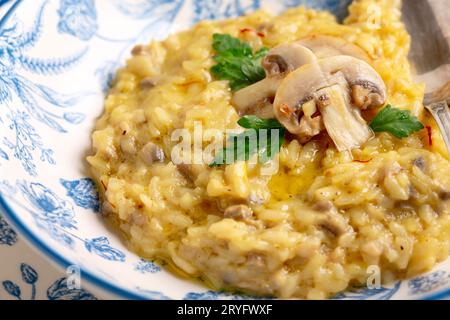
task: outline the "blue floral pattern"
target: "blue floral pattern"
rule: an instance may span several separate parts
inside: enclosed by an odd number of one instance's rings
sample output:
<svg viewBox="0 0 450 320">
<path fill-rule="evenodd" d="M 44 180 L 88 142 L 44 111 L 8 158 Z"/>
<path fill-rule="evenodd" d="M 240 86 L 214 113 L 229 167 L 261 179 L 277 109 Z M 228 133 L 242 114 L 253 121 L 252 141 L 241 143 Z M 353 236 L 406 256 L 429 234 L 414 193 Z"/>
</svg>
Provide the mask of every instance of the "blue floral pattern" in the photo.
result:
<svg viewBox="0 0 450 320">
<path fill-rule="evenodd" d="M 0 157 L 4 159 L 5 160 L 9 160 L 9 156 L 8 155 L 5 151 L 0 148 Z"/>
<path fill-rule="evenodd" d="M 75 246 L 75 239 L 84 243 L 84 247 L 90 252 L 95 254 L 107 260 L 124 262 L 126 258 L 123 252 L 110 246 L 108 238 L 103 236 L 90 239 L 84 239 L 76 235 L 72 230 L 77 230 L 76 222 L 73 207 L 70 202 L 63 199 L 53 191 L 42 184 L 38 183 L 23 181 L 17 181 L 18 188 L 22 193 L 24 197 L 33 208 L 25 207 L 18 203 L 25 210 L 29 212 L 36 221 L 37 226 L 49 234 L 52 238 L 60 243 L 73 249 Z M 5 195 L 11 197 L 16 188 L 11 188 L 10 193 Z M 77 197 L 74 201 L 80 204 L 86 204 Z M 93 199 L 84 197 L 83 200 L 91 200 Z M 73 185 L 71 181 L 71 186 L 78 186 L 77 182 Z M 80 188 L 85 191 L 85 185 Z M 61 180 L 63 184 L 68 180 Z M 78 180 L 87 183 L 86 180 Z M 17 200 L 13 199 L 14 203 Z"/>
<path fill-rule="evenodd" d="M 84 41 L 90 40 L 97 30 L 98 26 L 97 21 L 97 13 L 94 0 L 60 0 L 60 7 L 58 11 L 59 18 L 58 29 L 60 33 L 66 33 L 76 37 Z"/>
<path fill-rule="evenodd" d="M 195 21 L 227 18 L 239 16 L 255 10 L 260 7 L 260 0 L 247 0 L 237 1 L 215 0 L 199 0 L 194 2 Z"/>
<path fill-rule="evenodd" d="M 96 69 L 95 74 L 98 78 L 101 85 L 102 91 L 105 95 L 106 95 L 111 85 L 115 75 L 115 71 L 120 65 L 121 64 L 116 61 L 111 61 L 111 60 L 103 63 L 100 67 Z"/>
<path fill-rule="evenodd" d="M 13 282 L 9 280 L 5 280 L 7 281 L 3 281 L 2 283 L 4 290 L 12 296 L 19 300 L 21 300 L 22 299 L 21 294 L 21 290 L 19 286 Z"/>
<path fill-rule="evenodd" d="M 10 22 L 0 30 L 0 104 L 5 104 L 11 109 L 7 116 L 10 121 L 9 128 L 13 132 L 15 139 L 4 137 L 2 142 L 22 164 L 23 168 L 31 175 L 37 174 L 33 155 L 34 151 L 40 151 L 40 161 L 55 164 L 52 149 L 45 147 L 39 134 L 30 122 L 32 118 L 59 132 L 68 132 L 62 123 L 78 124 L 85 119 L 84 113 L 50 110 L 40 105 L 42 101 L 55 107 L 62 109 L 75 105 L 81 98 L 80 94 L 71 95 L 61 94 L 44 85 L 32 82 L 26 77 L 17 72 L 21 70 L 38 75 L 53 75 L 63 73 L 78 63 L 87 51 L 85 50 L 76 53 L 69 57 L 61 58 L 45 59 L 30 57 L 26 51 L 36 46 L 43 32 L 43 17 L 48 2 L 44 1 L 40 8 L 32 28 L 22 33 L 17 21 Z M 13 95 L 19 98 L 26 111 L 22 111 L 17 105 L 11 106 Z M 0 153 L 2 159 L 8 160 L 10 156 L 3 148 Z"/>
<path fill-rule="evenodd" d="M 174 15 L 176 15 L 184 1 L 185 0 L 139 0 L 135 1 L 125 0 L 113 0 L 117 8 L 124 14 L 132 17 L 136 19 L 147 19 L 152 17 L 156 17 L 158 19 L 169 19 L 166 21 L 171 21 Z"/>
<path fill-rule="evenodd" d="M 77 229 L 73 208 L 68 201 L 61 198 L 51 190 L 40 183 L 29 183 L 25 181 L 19 181 L 18 184 L 19 188 L 24 196 L 28 201 L 36 210 L 33 210 L 26 208 L 27 211 L 31 213 L 37 224 L 40 228 L 48 233 L 52 238 L 65 245 L 72 248 L 74 247 L 74 241 L 71 235 L 64 231 L 66 229 Z"/>
<path fill-rule="evenodd" d="M 427 275 L 417 277 L 413 279 L 408 282 L 408 286 L 411 294 L 416 294 L 427 293 L 438 288 L 447 284 L 450 280 L 450 274 L 442 270 L 438 270 Z"/>
<path fill-rule="evenodd" d="M 47 290 L 47 298 L 50 300 L 98 300 L 95 296 L 89 292 L 81 288 L 79 289 L 74 288 L 70 289 L 67 283 L 67 278 L 63 277 L 54 282 Z"/>
<path fill-rule="evenodd" d="M 320 9 L 324 9 L 332 11 L 338 18 L 342 20 L 348 13 L 347 7 L 353 0 L 283 0 L 284 6 L 289 8 L 292 7 L 296 7 L 302 5 L 313 8 Z"/>
<path fill-rule="evenodd" d="M 38 274 L 30 265 L 23 263 L 20 266 L 20 267 L 22 278 L 23 281 L 28 284 L 32 287 L 31 298 L 33 300 L 35 299 L 36 295 L 36 283 L 38 280 Z"/>
<path fill-rule="evenodd" d="M 126 258 L 123 252 L 110 246 L 109 240 L 105 237 L 97 237 L 99 238 L 94 238 L 90 240 L 85 240 L 85 246 L 88 251 L 94 253 L 103 258 L 107 260 L 124 262 Z"/>
<path fill-rule="evenodd" d="M 15 231 L 9 226 L 1 215 L 0 216 L 0 245 L 4 245 L 13 246 L 17 241 L 17 235 Z"/>
<path fill-rule="evenodd" d="M 143 274 L 148 273 L 156 273 L 161 271 L 161 268 L 152 261 L 149 261 L 145 259 L 142 258 L 135 264 L 134 269 L 135 270 Z"/>
<path fill-rule="evenodd" d="M 81 178 L 83 179 L 69 181 L 71 180 L 60 179 L 60 182 L 64 187 L 67 191 L 66 195 L 73 199 L 73 200 L 77 206 L 87 209 L 91 209 L 95 212 L 99 212 L 99 195 L 95 184 L 92 179 L 88 178 Z"/>
<path fill-rule="evenodd" d="M 48 223 L 61 227 L 61 228 L 76 229 L 73 208 L 67 201 L 62 199 L 51 190 L 40 183 L 31 183 L 21 182 L 19 186 L 23 193 L 32 205 L 41 213 L 42 219 L 48 221 Z"/>
<path fill-rule="evenodd" d="M 37 283 L 39 279 L 38 272 L 31 266 L 25 263 L 21 263 L 20 269 L 23 282 L 31 287 L 31 293 L 29 297 L 23 297 L 23 293 L 21 287 L 16 283 L 10 280 L 6 280 L 2 282 L 3 289 L 11 296 L 18 300 L 28 299 L 29 300 L 35 300 L 37 292 Z M 96 300 L 96 297 L 84 289 L 69 288 L 67 282 L 67 278 L 63 277 L 55 281 L 47 290 L 46 295 L 49 300 Z"/>
<path fill-rule="evenodd" d="M 50 164 L 55 164 L 55 161 L 53 157 L 53 150 L 44 146 L 39 135 L 29 121 L 30 117 L 27 113 L 19 111 L 11 111 L 8 117 L 11 121 L 9 128 L 14 131 L 16 137 L 14 142 L 5 137 L 3 143 L 14 152 L 14 157 L 20 160 L 25 170 L 31 175 L 36 175 L 36 166 L 33 160 L 33 151 L 37 149 L 41 153 L 40 158 L 41 160 Z"/>
<path fill-rule="evenodd" d="M 21 275 L 24 282 L 32 287 L 31 291 L 31 295 L 29 299 L 34 300 L 36 296 L 36 283 L 38 280 L 38 275 L 36 271 L 28 264 L 22 263 L 20 266 Z M 7 280 L 2 282 L 3 287 L 6 292 L 20 301 L 22 298 L 22 291 L 19 285 L 9 280 Z"/>
<path fill-rule="evenodd" d="M 203 292 L 190 292 L 185 295 L 183 299 L 190 300 L 217 300 L 221 299 L 242 300 L 258 300 L 273 299 L 269 297 L 264 297 L 247 295 L 243 294 L 243 295 L 234 294 L 230 292 L 222 291 L 215 291 L 210 290 Z"/>
<path fill-rule="evenodd" d="M 172 300 L 171 298 L 158 291 L 154 291 L 145 289 L 138 287 L 136 287 L 136 290 L 140 292 L 146 299 L 151 300 Z"/>
<path fill-rule="evenodd" d="M 374 299 L 379 300 L 389 300 L 400 288 L 401 284 L 400 280 L 391 287 L 370 288 L 366 287 L 361 289 L 351 289 L 345 292 L 335 295 L 332 299 L 341 299 L 364 300 Z"/>
</svg>

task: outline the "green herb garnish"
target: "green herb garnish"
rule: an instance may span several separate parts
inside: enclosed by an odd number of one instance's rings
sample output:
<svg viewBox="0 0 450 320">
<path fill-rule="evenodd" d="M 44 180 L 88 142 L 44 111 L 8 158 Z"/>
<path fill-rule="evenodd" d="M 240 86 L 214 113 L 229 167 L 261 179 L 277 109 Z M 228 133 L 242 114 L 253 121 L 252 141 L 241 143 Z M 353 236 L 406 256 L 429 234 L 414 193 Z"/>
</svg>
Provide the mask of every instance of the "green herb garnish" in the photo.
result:
<svg viewBox="0 0 450 320">
<path fill-rule="evenodd" d="M 275 119 L 261 119 L 255 116 L 251 115 L 242 117 L 238 122 L 239 125 L 247 129 L 241 133 L 232 135 L 228 139 L 228 145 L 219 152 L 215 157 L 212 163 L 209 164 L 210 167 L 214 167 L 232 163 L 238 161 L 247 161 L 253 155 L 258 153 L 260 162 L 264 163 L 275 156 L 275 154 L 279 152 L 284 142 L 285 128 Z M 278 134 L 277 144 L 272 151 L 272 134 Z"/>
<path fill-rule="evenodd" d="M 423 124 L 414 116 L 407 110 L 403 110 L 396 108 L 394 108 L 390 105 L 388 105 L 380 111 L 378 113 L 369 125 L 376 132 L 388 132 L 394 136 L 398 138 L 402 138 L 407 137 L 414 132 L 418 131 L 424 128 Z"/>
<path fill-rule="evenodd" d="M 241 127 L 249 129 L 284 129 L 284 127 L 278 120 L 274 119 L 262 119 L 254 115 L 247 115 L 242 117 L 242 118 L 238 120 L 238 123 Z"/>
<path fill-rule="evenodd" d="M 213 47 L 217 54 L 213 58 L 216 63 L 211 69 L 212 74 L 219 80 L 228 80 L 232 90 L 235 91 L 250 85 L 265 78 L 265 72 L 261 65 L 262 58 L 267 54 L 268 50 L 267 48 L 262 48 L 255 53 L 254 54 L 250 45 L 242 41 L 227 34 L 213 34 Z"/>
</svg>

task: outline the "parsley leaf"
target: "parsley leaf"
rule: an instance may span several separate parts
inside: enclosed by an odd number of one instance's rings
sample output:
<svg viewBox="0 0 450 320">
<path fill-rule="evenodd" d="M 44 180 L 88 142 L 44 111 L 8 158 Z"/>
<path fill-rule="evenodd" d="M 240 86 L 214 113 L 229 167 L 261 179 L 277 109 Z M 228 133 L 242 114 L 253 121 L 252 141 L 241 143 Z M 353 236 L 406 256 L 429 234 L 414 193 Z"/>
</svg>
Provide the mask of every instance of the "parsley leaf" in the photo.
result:
<svg viewBox="0 0 450 320">
<path fill-rule="evenodd" d="M 227 142 L 227 147 L 223 148 L 215 157 L 212 163 L 209 164 L 210 167 L 214 167 L 232 163 L 241 160 L 245 161 L 249 160 L 252 155 L 258 153 L 260 162 L 265 163 L 276 155 L 279 151 L 284 142 L 285 128 L 275 119 L 261 119 L 255 116 L 243 116 L 238 122 L 238 124 L 247 129 L 241 133 L 230 135 Z M 276 140 L 277 144 L 276 146 L 272 147 L 273 140 Z M 273 134 L 278 135 L 277 139 L 272 139 Z"/>
<path fill-rule="evenodd" d="M 381 132 L 383 131 L 388 132 L 398 138 L 403 138 L 408 136 L 414 132 L 418 131 L 424 128 L 423 124 L 414 116 L 410 114 L 409 110 L 403 110 L 396 108 L 394 108 L 390 105 L 388 105 L 380 111 L 378 113 L 369 125 L 376 132 Z"/>
<path fill-rule="evenodd" d="M 261 66 L 261 59 L 267 54 L 268 50 L 267 48 L 263 48 L 254 53 L 250 45 L 242 41 L 227 34 L 213 34 L 213 47 L 217 54 L 213 58 L 216 63 L 211 69 L 212 74 L 218 79 L 223 80 L 228 80 L 230 84 L 231 89 L 235 91 L 266 78 L 264 70 Z"/>
<path fill-rule="evenodd" d="M 257 129 L 255 130 L 262 129 L 284 129 L 284 126 L 275 119 L 262 119 L 254 115 L 247 115 L 238 120 L 238 124 L 242 127 L 248 129 Z"/>
</svg>

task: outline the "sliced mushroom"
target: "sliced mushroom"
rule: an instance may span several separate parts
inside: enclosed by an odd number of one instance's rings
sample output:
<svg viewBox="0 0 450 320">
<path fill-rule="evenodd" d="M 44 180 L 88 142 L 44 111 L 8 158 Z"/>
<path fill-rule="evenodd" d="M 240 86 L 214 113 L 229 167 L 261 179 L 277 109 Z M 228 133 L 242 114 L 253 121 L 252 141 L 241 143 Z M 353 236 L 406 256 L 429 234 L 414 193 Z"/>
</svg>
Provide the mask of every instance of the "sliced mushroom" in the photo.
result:
<svg viewBox="0 0 450 320">
<path fill-rule="evenodd" d="M 371 89 L 365 94 L 373 96 L 366 98 L 371 101 L 368 107 L 378 107 L 385 103 L 386 97 L 386 90 L 385 85 L 378 73 L 366 62 L 349 56 L 335 56 L 305 65 L 287 75 L 278 88 L 274 102 L 274 112 L 276 117 L 286 128 L 291 133 L 299 136 L 300 140 L 303 139 L 300 123 L 304 113 L 303 106 L 311 100 L 315 101 L 322 117 L 325 128 L 339 151 L 348 150 L 358 147 L 369 139 L 374 134 L 361 116 L 359 108 L 351 102 L 351 89 L 354 85 L 365 84 Z"/>
<path fill-rule="evenodd" d="M 232 103 L 240 115 L 253 114 L 266 118 L 273 118 L 272 103 L 266 103 L 272 101 L 283 78 L 290 72 L 305 64 L 313 62 L 316 58 L 312 51 L 301 45 L 294 43 L 289 44 L 282 44 L 271 49 L 263 60 L 262 65 L 266 72 L 266 78 L 250 86 L 244 88 L 236 92 L 233 97 Z"/>
<path fill-rule="evenodd" d="M 372 61 L 364 50 L 358 46 L 341 38 L 325 35 L 313 35 L 297 41 L 297 42 L 313 51 L 317 58 L 326 58 L 339 55 L 346 55 L 354 57 L 369 63 Z M 352 86 L 352 98 L 355 105 L 364 110 L 373 105 L 377 104 L 380 96 L 372 93 L 373 89 L 369 83 L 361 82 Z"/>
<path fill-rule="evenodd" d="M 345 87 L 338 85 L 334 85 L 317 91 L 319 95 L 319 109 L 322 115 L 325 127 L 328 134 L 331 138 L 339 151 L 350 150 L 359 147 L 373 136 L 373 132 L 362 117 L 358 109 L 350 104 L 347 92 Z"/>
<path fill-rule="evenodd" d="M 312 35 L 298 41 L 298 43 L 310 49 L 319 58 L 325 58 L 338 55 L 348 55 L 365 61 L 370 63 L 371 60 L 367 53 L 363 49 L 356 45 L 341 38 L 332 36 L 324 35 Z"/>
<path fill-rule="evenodd" d="M 272 48 L 264 58 L 262 62 L 262 65 L 265 70 L 267 77 L 269 77 L 284 73 L 290 72 L 305 64 L 311 63 L 311 62 L 316 60 L 315 54 L 310 50 L 304 46 L 296 43 L 290 43 L 288 44 L 282 44 Z"/>
</svg>

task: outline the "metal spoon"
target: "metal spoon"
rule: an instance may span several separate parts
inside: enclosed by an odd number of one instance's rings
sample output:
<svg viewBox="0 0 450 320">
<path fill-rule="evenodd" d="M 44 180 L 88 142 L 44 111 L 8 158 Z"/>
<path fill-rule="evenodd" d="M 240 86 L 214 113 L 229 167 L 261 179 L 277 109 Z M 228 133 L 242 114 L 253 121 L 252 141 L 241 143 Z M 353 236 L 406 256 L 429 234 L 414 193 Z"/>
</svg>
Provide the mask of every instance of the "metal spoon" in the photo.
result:
<svg viewBox="0 0 450 320">
<path fill-rule="evenodd" d="M 402 18 L 408 31 L 412 37 L 411 48 L 409 58 L 417 73 L 414 80 L 426 83 L 426 90 L 424 100 L 424 104 L 427 110 L 429 110 L 437 123 L 441 131 L 449 153 L 450 153 L 450 112 L 449 108 L 450 98 L 450 0 L 404 0 L 402 8 Z"/>
</svg>

